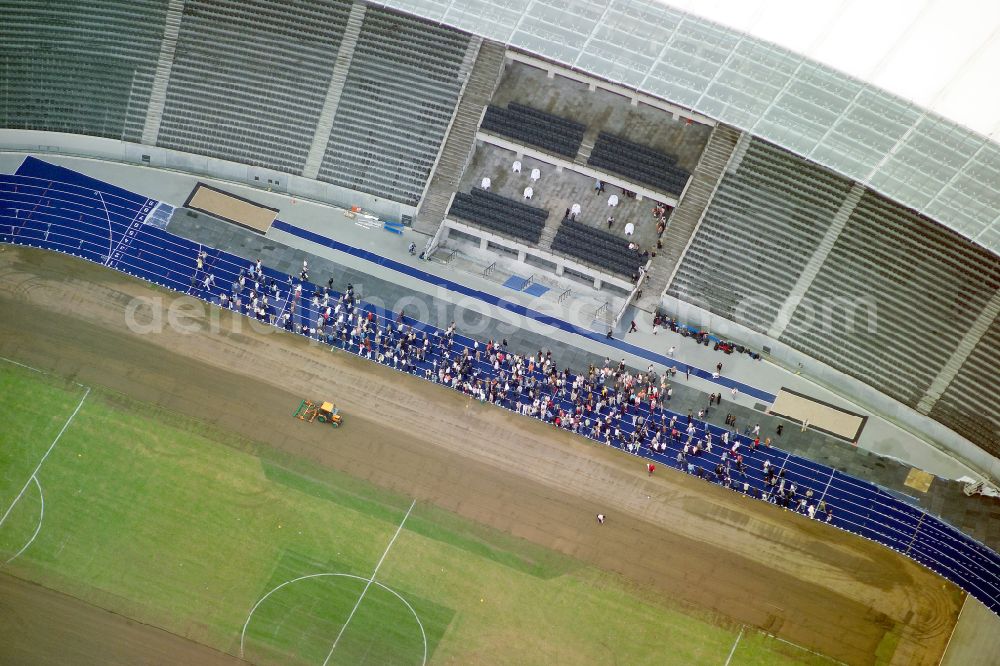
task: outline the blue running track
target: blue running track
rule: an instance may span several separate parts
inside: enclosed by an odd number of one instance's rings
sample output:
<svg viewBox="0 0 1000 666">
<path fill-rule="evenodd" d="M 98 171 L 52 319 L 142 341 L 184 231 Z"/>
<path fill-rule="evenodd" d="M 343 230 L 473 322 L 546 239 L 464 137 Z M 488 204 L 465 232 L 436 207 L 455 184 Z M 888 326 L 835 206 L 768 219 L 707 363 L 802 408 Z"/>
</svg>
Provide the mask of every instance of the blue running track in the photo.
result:
<svg viewBox="0 0 1000 666">
<path fill-rule="evenodd" d="M 14 175 L 0 175 L 0 242 L 57 251 L 91 261 L 218 305 L 222 293 L 244 297 L 251 286 L 239 287 L 239 273 L 250 268 L 252 260 L 198 244 L 146 223 L 158 202 L 34 158 L 27 158 Z M 833 510 L 832 526 L 886 545 L 955 583 L 1000 615 L 1000 555 L 946 523 L 873 484 L 774 448 L 752 448 L 750 437 L 730 433 L 730 443 L 739 442 L 746 467 L 742 473 L 735 467 L 721 478 L 714 473 L 726 448 L 721 444 L 724 428 L 695 421 L 695 438 L 715 441 L 714 450 L 690 457 L 680 467 L 749 497 L 778 503 L 764 482 L 763 463 L 784 471 L 785 482 L 797 484 L 800 498 L 812 490 L 811 504 L 822 500 Z M 297 279 L 264 267 L 265 290 L 273 279 L 276 293 L 264 321 L 287 322 L 283 327 L 321 340 L 349 352 L 375 359 L 382 350 L 369 341 L 336 337 L 323 331 L 319 305 L 310 298 L 318 286 L 304 282 L 301 297 L 293 295 Z M 674 466 L 683 441 L 667 438 L 661 452 L 651 450 L 651 432 L 641 431 L 638 448 L 626 451 L 639 416 L 649 425 L 667 424 L 676 415 L 680 431 L 687 417 L 634 398 L 623 401 L 624 414 L 615 420 L 622 437 L 596 440 L 663 466 Z M 604 337 L 491 295 L 276 221 L 274 227 L 408 274 L 578 334 L 603 341 Z M 432 353 L 405 371 L 436 381 L 432 361 L 441 362 L 444 347 L 460 353 L 477 342 L 457 333 L 449 344 L 442 339 L 443 332 L 428 324 L 405 317 L 405 324 L 433 339 Z M 398 314 L 363 303 L 359 306 L 379 319 L 381 329 L 395 321 Z M 617 348 L 656 362 L 670 361 L 622 341 L 614 341 Z M 527 396 L 514 394 L 497 402 L 500 407 L 518 411 L 531 402 Z M 575 406 L 566 395 L 548 395 L 557 412 L 572 414 Z M 486 360 L 475 363 L 482 379 L 491 380 L 499 375 Z M 770 402 L 774 397 L 767 394 L 739 384 L 740 390 Z M 790 520 L 809 520 L 794 504 L 788 508 Z M 590 439 L 593 431 L 582 422 L 573 429 Z M 205 252 L 204 268 L 197 270 L 198 253 Z M 205 278 L 212 274 L 216 283 L 206 289 Z M 560 427 L 569 427 L 570 417 Z"/>
</svg>

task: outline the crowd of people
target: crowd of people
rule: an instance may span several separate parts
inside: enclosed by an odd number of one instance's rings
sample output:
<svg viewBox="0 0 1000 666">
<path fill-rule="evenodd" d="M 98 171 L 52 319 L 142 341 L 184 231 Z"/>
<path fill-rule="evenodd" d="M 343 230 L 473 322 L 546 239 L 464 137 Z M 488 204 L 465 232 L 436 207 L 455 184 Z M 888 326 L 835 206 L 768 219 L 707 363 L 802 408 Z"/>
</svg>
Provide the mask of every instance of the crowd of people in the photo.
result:
<svg viewBox="0 0 1000 666">
<path fill-rule="evenodd" d="M 763 451 L 770 448 L 771 439 L 761 438 L 760 425 L 747 425 L 741 433 L 735 415 L 727 414 L 725 427 L 712 426 L 704 420 L 722 404 L 722 394 L 713 393 L 704 407 L 684 416 L 670 409 L 677 367 L 667 367 L 658 372 L 651 363 L 643 372 L 628 367 L 624 359 L 614 363 L 610 357 L 578 374 L 559 366 L 549 350 L 526 354 L 512 350 L 506 339 L 482 342 L 460 335 L 453 321 L 444 331 L 405 316 L 377 310 L 360 302 L 351 283 L 340 293 L 334 291 L 332 278 L 325 287 L 307 283 L 308 268 L 304 261 L 299 280 L 289 280 L 283 285 L 266 277 L 259 260 L 240 270 L 229 291 L 218 294 L 220 305 L 368 359 L 455 389 L 473 398 L 500 406 L 633 454 L 676 463 L 681 470 L 751 496 L 830 522 L 833 510 L 822 500 L 815 501 L 811 489 L 802 492 L 783 466 L 777 468 Z"/>
</svg>

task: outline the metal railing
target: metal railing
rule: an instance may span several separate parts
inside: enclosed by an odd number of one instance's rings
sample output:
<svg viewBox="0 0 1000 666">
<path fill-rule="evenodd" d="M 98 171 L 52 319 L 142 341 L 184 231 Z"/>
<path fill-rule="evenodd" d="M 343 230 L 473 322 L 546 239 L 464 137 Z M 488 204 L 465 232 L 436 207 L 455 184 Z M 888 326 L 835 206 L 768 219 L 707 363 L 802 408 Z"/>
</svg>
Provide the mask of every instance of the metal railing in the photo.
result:
<svg viewBox="0 0 1000 666">
<path fill-rule="evenodd" d="M 646 264 L 640 271 L 639 277 L 634 288 L 624 302 L 614 318 L 613 325 L 617 325 L 623 317 L 627 309 L 633 302 L 637 300 L 642 290 L 642 286 L 649 274 L 649 268 L 653 260 L 649 260 Z"/>
<path fill-rule="evenodd" d="M 607 316 L 610 311 L 610 302 L 606 302 L 596 310 L 594 316 L 594 321 L 599 321 L 603 319 L 605 322 L 610 324 L 611 322 L 607 320 Z"/>
</svg>

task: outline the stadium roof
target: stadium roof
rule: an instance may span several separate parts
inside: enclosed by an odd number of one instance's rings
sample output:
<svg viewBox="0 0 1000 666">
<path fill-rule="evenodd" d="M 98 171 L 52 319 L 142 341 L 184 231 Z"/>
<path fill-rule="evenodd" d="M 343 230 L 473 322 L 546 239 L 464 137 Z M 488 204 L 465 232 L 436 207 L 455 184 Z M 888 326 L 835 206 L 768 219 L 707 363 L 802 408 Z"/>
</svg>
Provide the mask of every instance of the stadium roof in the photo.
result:
<svg viewBox="0 0 1000 666">
<path fill-rule="evenodd" d="M 800 2 L 792 0 L 670 0 L 709 18 L 703 18 L 652 0 L 374 0 L 376 4 L 462 29 L 667 100 L 747 131 L 834 170 L 936 220 L 1000 255 L 1000 145 L 987 137 L 1000 133 L 1000 88 L 994 80 L 1000 65 L 1000 4 L 967 0 Z"/>
</svg>

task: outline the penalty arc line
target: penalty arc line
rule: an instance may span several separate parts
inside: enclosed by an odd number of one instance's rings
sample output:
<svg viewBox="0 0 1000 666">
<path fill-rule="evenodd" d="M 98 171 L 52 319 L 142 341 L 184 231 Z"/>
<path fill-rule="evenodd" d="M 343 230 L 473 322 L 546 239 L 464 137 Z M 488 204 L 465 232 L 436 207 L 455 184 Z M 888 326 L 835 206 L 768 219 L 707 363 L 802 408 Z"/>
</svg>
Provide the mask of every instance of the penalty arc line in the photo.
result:
<svg viewBox="0 0 1000 666">
<path fill-rule="evenodd" d="M 327 665 L 341 638 L 356 612 L 375 578 L 378 571 L 388 553 L 401 531 L 415 504 L 415 499 L 414 499 L 401 522 L 396 531 L 375 567 L 362 592 L 347 619 L 342 626 L 327 655 L 322 666 L 327 666 Z"/>
<path fill-rule="evenodd" d="M 38 522 L 36 529 L 31 537 L 19 551 L 8 559 L 4 564 L 4 565 L 8 564 L 25 552 L 37 537 L 40 532 L 44 518 L 44 510 L 45 506 L 44 501 L 44 494 L 41 486 L 36 476 L 32 476 L 39 493 L 40 503 L 40 513 Z"/>
<path fill-rule="evenodd" d="M 33 471 L 17 496 L 0 519 L 0 527 L 1 527 L 34 479 L 47 458 L 55 447 L 59 440 L 82 407 L 91 389 L 87 387 L 83 396 L 73 412 L 67 420 Z"/>
</svg>

